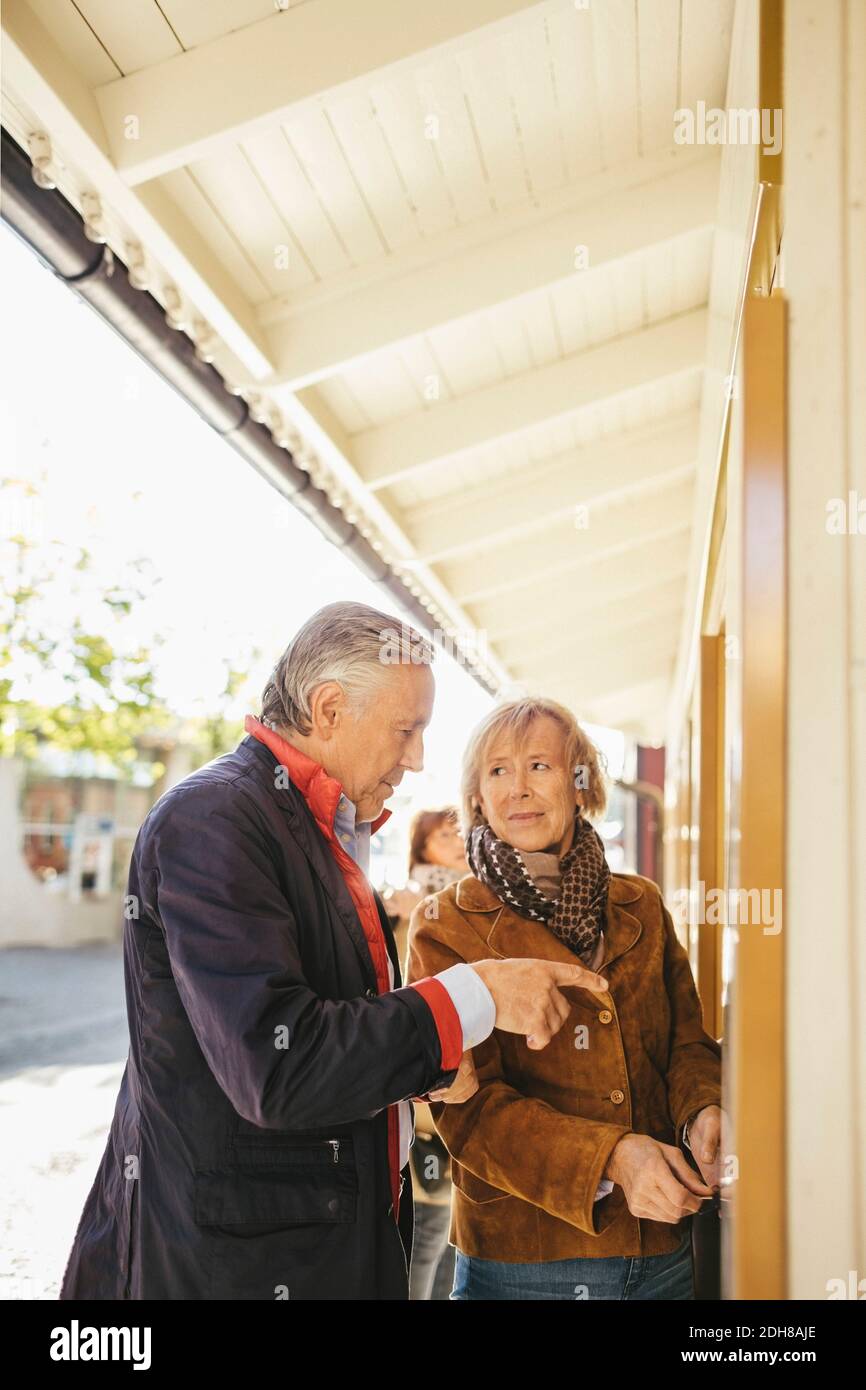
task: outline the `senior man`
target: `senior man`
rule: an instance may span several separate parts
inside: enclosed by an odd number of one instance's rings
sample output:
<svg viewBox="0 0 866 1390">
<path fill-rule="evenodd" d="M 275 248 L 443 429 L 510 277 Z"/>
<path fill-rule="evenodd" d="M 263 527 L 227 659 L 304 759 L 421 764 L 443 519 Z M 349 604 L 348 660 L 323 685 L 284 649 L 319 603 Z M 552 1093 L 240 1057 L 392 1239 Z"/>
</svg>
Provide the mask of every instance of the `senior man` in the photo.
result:
<svg viewBox="0 0 866 1390">
<path fill-rule="evenodd" d="M 124 955 L 130 1051 L 105 1152 L 83 1211 L 63 1280 L 60 1299 L 405 1299 L 412 1237 L 411 1181 L 407 1161 L 412 1129 L 411 1098 L 425 1096 L 460 1103 L 477 1088 L 469 1052 L 496 1028 L 526 1035 L 530 1047 L 544 1047 L 569 1013 L 558 985 L 603 989 L 604 981 L 578 964 L 499 959 L 458 965 L 404 988 L 386 912 L 367 879 L 371 835 L 390 814 L 383 805 L 407 771 L 419 771 L 434 697 L 430 644 L 394 618 L 358 603 L 326 606 L 304 625 L 281 657 L 263 694 L 261 718 L 246 717 L 247 735 L 234 751 L 196 771 L 161 797 L 140 828 L 132 858 L 125 912 Z"/>
</svg>

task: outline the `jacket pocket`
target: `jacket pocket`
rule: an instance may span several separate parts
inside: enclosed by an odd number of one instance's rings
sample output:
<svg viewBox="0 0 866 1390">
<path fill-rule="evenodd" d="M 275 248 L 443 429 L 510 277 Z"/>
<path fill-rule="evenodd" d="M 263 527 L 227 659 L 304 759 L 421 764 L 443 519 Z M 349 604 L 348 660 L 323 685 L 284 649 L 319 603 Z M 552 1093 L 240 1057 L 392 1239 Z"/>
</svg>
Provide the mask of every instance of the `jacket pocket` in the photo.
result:
<svg viewBox="0 0 866 1390">
<path fill-rule="evenodd" d="M 317 1144 L 331 1143 L 333 1138 L 339 1139 L 341 1157 L 352 1148 L 353 1131 L 351 1126 L 337 1126 L 307 1130 L 291 1129 L 280 1129 L 258 1126 L 234 1112 L 229 1127 L 229 1140 L 232 1145 L 244 1147 L 255 1145 L 288 1150 L 313 1147 Z"/>
<path fill-rule="evenodd" d="M 260 1130 L 256 1133 L 237 1132 L 230 1138 L 228 1151 L 231 1159 L 241 1164 L 284 1166 L 289 1167 L 317 1167 L 328 1164 L 345 1167 L 354 1165 L 354 1143 L 351 1135 L 337 1134 L 330 1136 L 300 1136 L 294 1132 Z"/>
<path fill-rule="evenodd" d="M 510 1198 L 512 1194 L 503 1191 L 489 1184 L 476 1176 L 455 1162 L 452 1166 L 453 1170 L 452 1177 L 453 1184 L 468 1201 L 477 1204 L 485 1204 Z"/>
<path fill-rule="evenodd" d="M 195 1169 L 195 1225 L 215 1227 L 256 1227 L 262 1232 L 288 1226 L 305 1226 L 355 1221 L 357 1209 L 357 1172 L 348 1163 L 320 1162 L 287 1162 L 279 1166 L 252 1165 L 236 1166 L 230 1170 Z"/>
</svg>

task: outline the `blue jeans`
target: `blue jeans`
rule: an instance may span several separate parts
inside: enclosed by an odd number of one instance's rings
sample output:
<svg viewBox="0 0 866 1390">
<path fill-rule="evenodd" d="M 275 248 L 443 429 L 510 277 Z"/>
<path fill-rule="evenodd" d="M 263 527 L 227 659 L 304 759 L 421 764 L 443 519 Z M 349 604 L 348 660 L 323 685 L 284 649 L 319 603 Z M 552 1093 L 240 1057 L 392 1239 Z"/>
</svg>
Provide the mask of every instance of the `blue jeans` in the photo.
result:
<svg viewBox="0 0 866 1390">
<path fill-rule="evenodd" d="M 640 1257 L 613 1257 L 583 1258 L 537 1263 L 509 1263 L 476 1258 L 457 1252 L 455 1278 L 450 1300 L 689 1300 L 694 1299 L 690 1234 L 689 1228 L 681 1245 L 673 1254 Z"/>
</svg>

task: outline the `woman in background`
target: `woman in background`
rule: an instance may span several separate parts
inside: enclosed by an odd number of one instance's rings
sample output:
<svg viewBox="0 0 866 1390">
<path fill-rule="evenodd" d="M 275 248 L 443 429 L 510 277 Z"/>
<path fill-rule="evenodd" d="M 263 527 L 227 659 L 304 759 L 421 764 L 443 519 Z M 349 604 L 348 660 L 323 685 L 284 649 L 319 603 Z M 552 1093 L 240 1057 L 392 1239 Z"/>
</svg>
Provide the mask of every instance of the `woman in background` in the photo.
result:
<svg viewBox="0 0 866 1390">
<path fill-rule="evenodd" d="M 448 1246 L 451 1183 L 449 1154 L 435 1130 L 428 1104 L 415 1102 L 415 1140 L 410 1150 L 415 1208 L 415 1226 L 410 1276 L 410 1300 L 448 1300 L 453 1281 L 454 1251 Z M 386 900 L 388 911 L 401 913 L 394 929 L 401 962 L 405 954 L 409 915 L 423 898 L 448 887 L 469 872 L 457 810 L 451 806 L 435 810 L 419 810 L 410 823 L 409 873 L 410 887 Z"/>
<path fill-rule="evenodd" d="M 419 884 L 423 896 L 440 891 L 469 872 L 464 841 L 460 828 L 457 810 L 453 807 L 446 807 L 439 810 L 419 811 L 413 818 L 410 827 L 409 878 Z"/>
</svg>

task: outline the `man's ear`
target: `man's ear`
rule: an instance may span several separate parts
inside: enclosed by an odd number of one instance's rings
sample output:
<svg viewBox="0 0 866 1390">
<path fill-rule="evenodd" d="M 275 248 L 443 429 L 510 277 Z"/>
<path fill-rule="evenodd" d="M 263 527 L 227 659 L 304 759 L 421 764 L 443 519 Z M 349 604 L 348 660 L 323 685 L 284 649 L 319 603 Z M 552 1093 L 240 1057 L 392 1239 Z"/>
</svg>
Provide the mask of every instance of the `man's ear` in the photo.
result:
<svg viewBox="0 0 866 1390">
<path fill-rule="evenodd" d="M 342 724 L 347 704 L 344 688 L 336 681 L 328 681 L 317 687 L 311 696 L 311 721 L 314 734 L 324 741 L 330 740 Z"/>
</svg>

